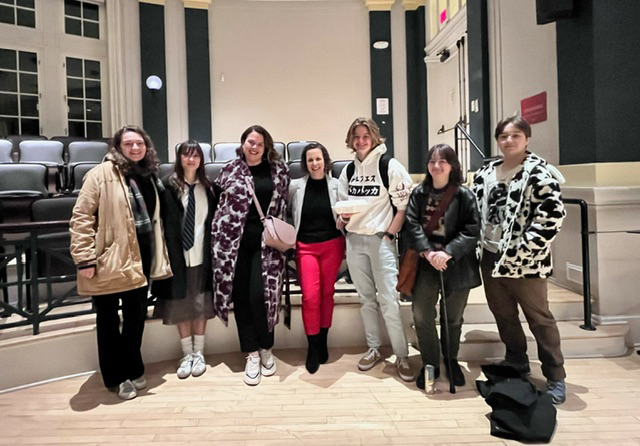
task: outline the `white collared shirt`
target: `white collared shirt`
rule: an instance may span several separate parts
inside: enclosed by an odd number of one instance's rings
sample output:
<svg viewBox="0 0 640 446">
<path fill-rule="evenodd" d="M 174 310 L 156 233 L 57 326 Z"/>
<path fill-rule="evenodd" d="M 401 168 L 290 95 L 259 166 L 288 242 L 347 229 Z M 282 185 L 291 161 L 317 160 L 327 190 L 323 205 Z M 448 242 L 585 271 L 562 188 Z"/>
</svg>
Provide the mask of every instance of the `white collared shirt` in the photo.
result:
<svg viewBox="0 0 640 446">
<path fill-rule="evenodd" d="M 205 228 L 204 224 L 208 213 L 208 204 L 206 191 L 204 186 L 196 179 L 196 186 L 194 190 L 195 198 L 195 211 L 194 244 L 188 251 L 184 251 L 186 266 L 191 267 L 201 265 L 203 261 L 204 238 L 205 230 L 210 230 L 210 228 Z M 189 184 L 185 183 L 182 195 L 182 202 L 184 210 L 183 223 L 187 211 L 189 199 Z"/>
</svg>

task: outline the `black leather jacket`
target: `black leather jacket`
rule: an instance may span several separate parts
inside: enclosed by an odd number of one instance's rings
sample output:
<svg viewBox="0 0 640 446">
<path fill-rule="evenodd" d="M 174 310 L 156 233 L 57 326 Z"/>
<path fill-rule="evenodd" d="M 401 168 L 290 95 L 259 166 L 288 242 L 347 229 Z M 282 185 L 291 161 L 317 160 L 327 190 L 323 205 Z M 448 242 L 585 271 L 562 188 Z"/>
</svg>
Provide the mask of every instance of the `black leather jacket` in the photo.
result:
<svg viewBox="0 0 640 446">
<path fill-rule="evenodd" d="M 460 186 L 450 203 L 444 215 L 445 229 L 445 251 L 452 256 L 444 273 L 445 289 L 473 288 L 481 284 L 479 266 L 475 251 L 480 235 L 480 218 L 475 198 L 471 191 L 464 186 Z M 422 223 L 431 186 L 421 183 L 412 192 L 406 214 L 404 229 L 410 246 L 418 252 L 426 251 L 433 246 L 424 231 Z M 421 259 L 420 266 L 435 271 L 426 260 Z"/>
</svg>

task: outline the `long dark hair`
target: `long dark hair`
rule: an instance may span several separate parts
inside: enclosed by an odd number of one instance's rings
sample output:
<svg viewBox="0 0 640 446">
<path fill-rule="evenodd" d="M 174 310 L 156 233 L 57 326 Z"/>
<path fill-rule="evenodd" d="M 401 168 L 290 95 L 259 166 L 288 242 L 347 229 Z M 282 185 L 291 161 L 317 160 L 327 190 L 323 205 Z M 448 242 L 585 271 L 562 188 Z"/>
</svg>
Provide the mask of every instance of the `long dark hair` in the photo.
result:
<svg viewBox="0 0 640 446">
<path fill-rule="evenodd" d="M 152 174 L 157 174 L 158 171 L 159 161 L 152 141 L 148 134 L 140 127 L 135 125 L 125 125 L 114 134 L 110 142 L 109 153 L 113 162 L 122 173 L 123 175 L 128 176 L 134 173 L 139 173 L 145 176 Z M 124 156 L 121 148 L 121 144 L 123 136 L 127 132 L 135 132 L 143 138 L 146 148 L 146 153 L 144 158 L 136 163 L 133 162 Z"/>
<path fill-rule="evenodd" d="M 203 151 L 199 143 L 193 140 L 189 140 L 181 143 L 178 147 L 176 155 L 176 160 L 174 166 L 174 173 L 171 178 L 171 182 L 178 191 L 182 191 L 186 182 L 184 171 L 182 164 L 182 156 L 189 156 L 196 153 L 200 156 L 200 163 L 196 171 L 196 178 L 207 188 L 211 188 L 211 183 L 206 175 L 204 166 L 205 164 Z"/>
<path fill-rule="evenodd" d="M 255 132 L 263 136 L 264 142 L 264 152 L 262 158 L 270 163 L 275 160 L 280 160 L 280 155 L 275 151 L 273 139 L 269 132 L 263 127 L 259 125 L 252 125 L 243 132 L 241 136 L 241 141 L 240 146 L 236 150 L 237 155 L 244 159 L 242 148 L 243 145 L 250 133 Z"/>
<path fill-rule="evenodd" d="M 454 150 L 447 144 L 439 144 L 432 146 L 427 155 L 426 176 L 424 182 L 426 186 L 433 187 L 433 178 L 429 172 L 428 165 L 429 161 L 438 153 L 442 159 L 446 160 L 451 167 L 451 171 L 449 177 L 448 185 L 458 186 L 462 184 L 462 171 L 460 162 Z"/>
</svg>

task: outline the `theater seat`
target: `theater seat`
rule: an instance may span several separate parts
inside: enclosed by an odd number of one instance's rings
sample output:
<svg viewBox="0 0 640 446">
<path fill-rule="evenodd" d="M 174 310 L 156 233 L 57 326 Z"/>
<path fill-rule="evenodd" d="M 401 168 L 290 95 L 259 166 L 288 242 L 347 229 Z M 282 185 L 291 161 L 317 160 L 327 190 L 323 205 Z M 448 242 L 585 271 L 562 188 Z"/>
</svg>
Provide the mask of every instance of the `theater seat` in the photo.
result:
<svg viewBox="0 0 640 446">
<path fill-rule="evenodd" d="M 226 163 L 221 162 L 215 163 L 216 162 L 212 163 L 205 164 L 205 173 L 208 179 L 212 182 L 215 180 Z"/>
<path fill-rule="evenodd" d="M 80 192 L 86 173 L 100 163 L 79 163 L 72 167 L 71 176 L 72 183 L 70 184 L 70 188 L 73 192 L 74 195 L 76 195 Z"/>
<path fill-rule="evenodd" d="M 350 160 L 336 160 L 338 161 L 334 161 L 331 169 L 331 173 L 334 178 L 339 179 L 343 169 L 350 163 L 353 162 Z"/>
<path fill-rule="evenodd" d="M 291 179 L 295 179 L 300 178 L 306 175 L 302 170 L 300 161 L 293 161 L 288 164 L 289 170 L 289 175 Z"/>
<path fill-rule="evenodd" d="M 11 157 L 12 144 L 10 141 L 2 139 L 1 141 L 0 139 L 0 163 L 12 163 L 13 161 Z"/>
<path fill-rule="evenodd" d="M 318 143 L 315 141 L 292 141 L 287 144 L 287 148 L 288 156 L 287 160 L 290 162 L 297 161 L 301 159 L 301 155 L 303 150 L 308 144 L 313 143 Z"/>
<path fill-rule="evenodd" d="M 237 148 L 240 147 L 240 143 L 226 143 L 223 142 L 214 144 L 213 149 L 213 162 L 220 162 L 229 161 L 234 159 L 238 156 L 236 152 Z"/>
</svg>

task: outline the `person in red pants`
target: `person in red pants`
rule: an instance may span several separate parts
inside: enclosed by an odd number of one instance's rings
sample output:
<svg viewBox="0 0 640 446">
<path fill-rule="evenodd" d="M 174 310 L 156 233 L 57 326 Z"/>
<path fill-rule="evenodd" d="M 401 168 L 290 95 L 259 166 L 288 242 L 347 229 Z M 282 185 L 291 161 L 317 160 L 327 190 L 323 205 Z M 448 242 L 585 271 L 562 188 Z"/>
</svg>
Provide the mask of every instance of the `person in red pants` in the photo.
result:
<svg viewBox="0 0 640 446">
<path fill-rule="evenodd" d="M 310 143 L 303 150 L 301 168 L 307 175 L 291 182 L 289 194 L 294 222 L 297 231 L 296 258 L 297 270 L 302 293 L 302 318 L 309 345 L 305 368 L 312 374 L 318 370 L 320 364 L 326 363 L 328 359 L 327 336 L 332 323 L 334 288 L 336 279 L 345 251 L 345 238 L 336 227 L 336 214 L 332 208 L 337 198 L 338 180 L 330 176 L 331 160 L 326 148 L 318 143 Z"/>
</svg>

